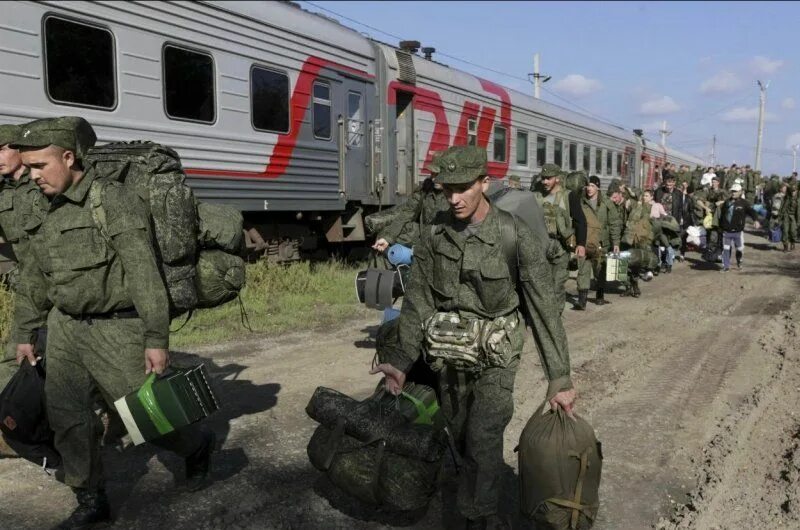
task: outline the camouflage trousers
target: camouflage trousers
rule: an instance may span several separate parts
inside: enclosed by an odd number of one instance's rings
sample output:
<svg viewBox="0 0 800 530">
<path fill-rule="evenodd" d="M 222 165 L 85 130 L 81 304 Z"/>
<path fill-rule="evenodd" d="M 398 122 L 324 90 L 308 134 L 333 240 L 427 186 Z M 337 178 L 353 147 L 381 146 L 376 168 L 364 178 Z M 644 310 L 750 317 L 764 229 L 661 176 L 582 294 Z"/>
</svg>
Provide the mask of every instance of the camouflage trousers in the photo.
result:
<svg viewBox="0 0 800 530">
<path fill-rule="evenodd" d="M 554 290 L 556 297 L 557 305 L 559 309 L 559 313 L 563 312 L 564 307 L 566 300 L 566 295 L 565 284 L 569 277 L 569 266 L 570 254 L 565 252 L 561 256 L 550 261 L 550 264 L 554 282 Z"/>
<path fill-rule="evenodd" d="M 518 356 L 506 367 L 491 367 L 477 373 L 469 373 L 446 367 L 438 374 L 439 390 L 441 409 L 451 429 L 461 456 L 462 466 L 458 479 L 457 507 L 460 513 L 468 519 L 476 519 L 497 513 L 501 486 L 501 474 L 505 465 L 503 448 L 505 428 L 512 418 L 514 406 L 513 399 L 514 381 L 519 362 Z"/>
<path fill-rule="evenodd" d="M 782 219 L 781 226 L 782 233 L 781 238 L 782 243 L 795 243 L 797 239 L 797 220 L 791 216 L 787 216 Z"/>
<path fill-rule="evenodd" d="M 578 258 L 578 263 L 577 288 L 579 291 L 584 290 L 589 290 L 593 276 L 596 283 L 596 289 L 601 290 L 605 288 L 606 265 L 605 255 L 599 252 L 594 258 Z"/>
<path fill-rule="evenodd" d="M 143 326 L 141 319 L 135 318 L 125 319 L 77 320 L 53 308 L 48 319 L 48 331 L 47 374 L 45 387 L 49 420 L 55 433 L 55 444 L 63 459 L 66 484 L 75 488 L 98 489 L 104 486 L 100 447 L 100 437 L 104 428 L 94 410 L 98 390 L 113 409 L 113 401 L 139 388 L 145 381 Z M 200 448 L 202 439 L 196 425 L 191 425 L 163 437 L 152 443 L 186 458 Z"/>
</svg>

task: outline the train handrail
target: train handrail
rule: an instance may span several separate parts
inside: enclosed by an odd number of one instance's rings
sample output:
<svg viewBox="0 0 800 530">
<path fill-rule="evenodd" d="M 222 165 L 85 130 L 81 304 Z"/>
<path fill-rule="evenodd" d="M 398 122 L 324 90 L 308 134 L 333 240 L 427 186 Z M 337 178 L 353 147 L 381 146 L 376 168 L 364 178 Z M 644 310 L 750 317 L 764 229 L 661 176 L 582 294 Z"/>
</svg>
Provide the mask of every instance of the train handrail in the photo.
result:
<svg viewBox="0 0 800 530">
<path fill-rule="evenodd" d="M 346 179 L 345 174 L 347 143 L 346 138 L 345 121 L 342 115 L 339 115 L 337 120 L 339 136 L 339 181 L 339 194 L 342 196 L 346 196 Z"/>
</svg>

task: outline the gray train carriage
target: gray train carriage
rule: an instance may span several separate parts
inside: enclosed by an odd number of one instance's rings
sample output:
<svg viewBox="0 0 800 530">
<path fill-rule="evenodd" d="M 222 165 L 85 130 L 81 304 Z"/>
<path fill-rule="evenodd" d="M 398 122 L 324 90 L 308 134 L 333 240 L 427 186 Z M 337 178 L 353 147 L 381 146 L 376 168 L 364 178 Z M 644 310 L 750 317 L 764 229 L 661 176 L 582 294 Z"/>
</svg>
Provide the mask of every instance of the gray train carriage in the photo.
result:
<svg viewBox="0 0 800 530">
<path fill-rule="evenodd" d="M 0 121 L 16 123 L 44 117 L 77 114 L 92 122 L 101 142 L 146 139 L 174 147 L 181 156 L 190 184 L 200 199 L 233 204 L 247 214 L 251 246 L 287 257 L 296 256 L 301 240 L 313 245 L 316 233 L 327 234 L 330 241 L 364 240 L 359 206 L 377 204 L 370 176 L 373 169 L 371 128 L 377 100 L 373 45 L 359 33 L 285 3 L 271 2 L 18 2 L 6 14 L 0 32 Z"/>
</svg>

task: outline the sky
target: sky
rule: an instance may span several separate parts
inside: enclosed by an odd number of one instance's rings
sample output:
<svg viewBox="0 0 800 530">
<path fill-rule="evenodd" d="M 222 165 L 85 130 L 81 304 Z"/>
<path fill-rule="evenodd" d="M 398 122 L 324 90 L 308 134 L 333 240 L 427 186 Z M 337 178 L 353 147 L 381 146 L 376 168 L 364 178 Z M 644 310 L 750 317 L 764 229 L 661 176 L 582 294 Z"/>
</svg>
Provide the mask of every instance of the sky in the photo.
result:
<svg viewBox="0 0 800 530">
<path fill-rule="evenodd" d="M 659 141 L 662 121 L 667 120 L 667 145 L 709 161 L 715 134 L 717 162 L 754 165 L 758 126 L 759 92 L 757 81 L 768 82 L 761 168 L 764 173 L 790 174 L 793 162 L 791 146 L 800 144 L 800 56 L 797 52 L 800 41 L 800 3 L 790 2 L 514 2 L 318 1 L 298 1 L 306 10 L 322 13 L 378 40 L 397 45 L 398 37 L 436 48 L 435 60 L 523 92 L 534 93 L 527 75 L 533 71 L 533 54 L 541 54 L 541 73 L 553 78 L 543 85 L 542 99 L 601 118 L 628 129 L 643 128 L 647 137 Z"/>
</svg>

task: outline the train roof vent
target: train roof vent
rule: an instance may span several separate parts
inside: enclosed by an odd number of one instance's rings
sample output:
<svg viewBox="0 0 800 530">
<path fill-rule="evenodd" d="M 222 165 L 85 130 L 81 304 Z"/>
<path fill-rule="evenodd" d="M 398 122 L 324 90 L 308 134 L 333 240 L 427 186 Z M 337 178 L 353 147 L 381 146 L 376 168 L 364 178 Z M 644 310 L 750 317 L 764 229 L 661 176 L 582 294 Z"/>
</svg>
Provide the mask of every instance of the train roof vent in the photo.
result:
<svg viewBox="0 0 800 530">
<path fill-rule="evenodd" d="M 398 63 L 398 80 L 411 84 L 416 84 L 416 74 L 412 54 L 406 51 L 397 49 L 396 51 L 396 55 Z"/>
</svg>

